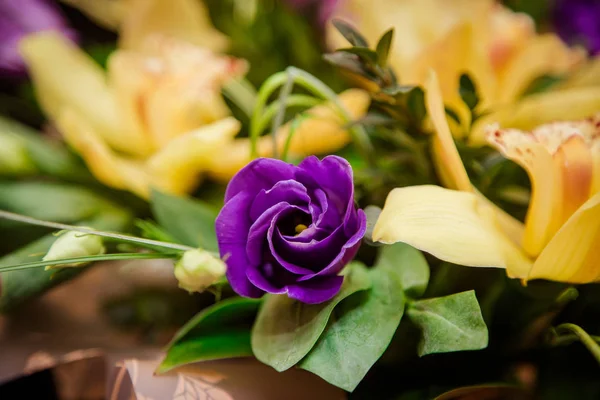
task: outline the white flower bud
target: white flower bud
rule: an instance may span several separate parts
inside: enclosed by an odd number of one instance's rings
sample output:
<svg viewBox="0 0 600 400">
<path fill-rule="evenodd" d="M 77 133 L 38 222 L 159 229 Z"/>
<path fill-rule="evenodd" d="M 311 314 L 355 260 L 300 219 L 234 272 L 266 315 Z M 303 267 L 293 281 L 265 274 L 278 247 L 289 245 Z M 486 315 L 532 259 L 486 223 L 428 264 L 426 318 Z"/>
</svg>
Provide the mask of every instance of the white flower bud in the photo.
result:
<svg viewBox="0 0 600 400">
<path fill-rule="evenodd" d="M 105 253 L 105 249 L 101 236 L 74 231 L 68 231 L 63 233 L 56 239 L 43 259 L 43 261 L 49 261 L 86 256 L 100 255 Z M 67 267 L 79 267 L 88 263 L 81 263 L 63 264 L 51 266 L 46 266 L 46 270 Z"/>
<path fill-rule="evenodd" d="M 185 252 L 182 258 L 175 265 L 174 273 L 179 283 L 179 287 L 190 292 L 201 292 L 218 281 L 224 276 L 226 268 L 225 263 L 220 259 L 214 256 L 210 253 L 204 250 L 194 249 Z"/>
</svg>

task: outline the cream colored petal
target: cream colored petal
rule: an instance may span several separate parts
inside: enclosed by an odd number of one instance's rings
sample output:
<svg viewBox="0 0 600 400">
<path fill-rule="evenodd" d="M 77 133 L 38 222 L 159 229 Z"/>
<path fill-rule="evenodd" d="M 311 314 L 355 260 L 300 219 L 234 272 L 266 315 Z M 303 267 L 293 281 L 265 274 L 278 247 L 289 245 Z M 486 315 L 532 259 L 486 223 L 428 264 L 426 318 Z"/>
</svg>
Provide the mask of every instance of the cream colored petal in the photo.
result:
<svg viewBox="0 0 600 400">
<path fill-rule="evenodd" d="M 550 238 L 551 219 L 553 218 L 555 194 L 558 190 L 557 181 L 553 175 L 553 161 L 552 156 L 546 148 L 528 133 L 512 129 L 500 130 L 497 125 L 493 125 L 488 128 L 487 136 L 489 143 L 495 147 L 506 157 L 518 163 L 527 171 L 532 185 L 532 194 L 526 220 L 525 232 L 523 239 L 523 247 L 530 256 L 534 257 L 539 254 Z"/>
<path fill-rule="evenodd" d="M 325 154 L 337 151 L 351 141 L 351 136 L 344 127 L 345 124 L 336 111 L 329 103 L 316 106 L 304 112 L 307 117 L 301 121 L 295 132 L 290 144 L 290 156 L 303 157 L 315 154 Z M 216 179 L 226 182 L 238 171 L 251 161 L 250 154 L 250 141 L 246 138 L 237 139 L 230 145 L 222 149 L 222 153 L 213 157 L 209 170 L 210 175 Z M 368 93 L 362 90 L 352 89 L 339 94 L 338 98 L 350 115 L 353 120 L 359 119 L 366 114 L 370 103 L 370 97 Z M 263 157 L 270 157 L 273 153 L 272 135 L 266 135 L 259 138 L 257 145 L 259 155 Z M 281 127 L 277 134 L 277 144 L 280 155 L 290 133 L 291 123 L 288 123 Z"/>
<path fill-rule="evenodd" d="M 101 67 L 97 64 L 75 45 L 59 34 L 54 32 L 43 32 L 28 36 L 20 42 L 20 49 L 27 64 L 34 84 L 36 95 L 43 109 L 50 119 L 56 119 L 64 109 L 69 108 L 75 111 L 90 124 L 96 133 L 101 136 L 108 145 L 123 152 L 134 154 L 144 154 L 146 149 L 131 145 L 131 139 L 121 122 L 119 111 L 114 96 L 107 85 L 105 75 Z"/>
<path fill-rule="evenodd" d="M 446 117 L 443 100 L 436 73 L 431 70 L 425 87 L 426 91 L 426 107 L 429 115 L 434 126 L 435 134 L 433 141 L 433 152 L 435 160 L 435 166 L 441 177 L 445 186 L 452 189 L 467 191 L 472 191 L 472 186 L 453 139 Z"/>
<path fill-rule="evenodd" d="M 478 214 L 480 205 L 475 194 L 450 190 L 435 186 L 426 185 L 393 189 L 388 196 L 381 214 L 374 227 L 373 236 L 374 241 L 390 244 L 398 242 L 403 242 L 429 253 L 442 260 L 465 266 L 506 267 L 505 255 L 497 240 L 498 232 Z"/>
<path fill-rule="evenodd" d="M 485 133 L 487 126 L 496 123 L 505 128 L 513 128 L 528 130 L 549 122 L 564 120 L 574 120 L 583 119 L 595 114 L 600 108 L 600 86 L 553 91 L 532 95 L 515 104 L 501 108 L 477 120 L 469 137 L 469 144 L 473 146 L 481 146 L 486 144 Z"/>
<path fill-rule="evenodd" d="M 92 126 L 83 118 L 73 110 L 67 109 L 59 117 L 56 122 L 59 129 L 67 142 L 80 154 L 95 177 L 104 184 L 115 188 L 129 190 L 143 197 L 147 197 L 148 191 L 148 184 L 147 177 L 140 163 L 123 158 L 114 153 L 94 130 Z"/>
<path fill-rule="evenodd" d="M 119 47 L 129 49 L 138 49 L 142 47 L 145 39 L 150 35 L 158 33 L 190 42 L 196 45 L 208 48 L 214 51 L 223 51 L 228 45 L 228 38 L 213 27 L 207 10 L 202 1 L 194 0 L 129 0 L 127 4 L 127 10 L 120 29 Z"/>
<path fill-rule="evenodd" d="M 513 56 L 499 74 L 499 92 L 496 101 L 501 104 L 509 103 L 515 100 L 524 92 L 534 79 L 545 75 L 560 76 L 566 73 L 585 59 L 585 52 L 581 49 L 572 50 L 563 43 L 556 35 L 548 34 L 531 38 L 522 49 Z"/>
<path fill-rule="evenodd" d="M 176 194 L 184 194 L 196 187 L 199 182 L 200 173 L 204 171 L 210 163 L 213 157 L 220 156 L 226 153 L 233 138 L 239 131 L 241 127 L 240 122 L 233 118 L 229 117 L 197 129 L 173 140 L 159 152 L 149 159 L 147 163 L 147 168 L 153 186 L 164 191 Z"/>
<path fill-rule="evenodd" d="M 552 239 L 537 259 L 529 275 L 529 279 L 543 279 L 580 284 L 585 283 L 596 282 L 600 280 L 600 194 L 596 194 L 577 211 L 571 217 Z"/>
</svg>

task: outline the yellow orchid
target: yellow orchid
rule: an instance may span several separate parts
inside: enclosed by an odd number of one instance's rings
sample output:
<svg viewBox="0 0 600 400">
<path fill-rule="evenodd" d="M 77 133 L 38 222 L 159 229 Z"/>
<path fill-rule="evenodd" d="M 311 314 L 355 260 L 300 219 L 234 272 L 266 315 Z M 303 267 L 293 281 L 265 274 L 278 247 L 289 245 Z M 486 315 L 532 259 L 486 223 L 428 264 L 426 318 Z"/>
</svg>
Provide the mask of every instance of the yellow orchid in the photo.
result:
<svg viewBox="0 0 600 400">
<path fill-rule="evenodd" d="M 459 76 L 467 72 L 474 80 L 481 98 L 480 111 L 488 112 L 498 110 L 500 114 L 491 113 L 476 126 L 470 136 L 471 143 L 479 145 L 484 143 L 483 127 L 492 122 L 504 123 L 503 118 L 510 118 L 514 111 L 513 104 L 520 104 L 520 97 L 535 78 L 546 75 L 559 76 L 571 74 L 580 66 L 584 65 L 585 53 L 582 49 L 570 49 L 553 33 L 537 34 L 533 22 L 529 16 L 511 11 L 493 0 L 400 0 L 396 1 L 378 0 L 347 0 L 338 11 L 337 16 L 354 22 L 361 33 L 373 44 L 388 29 L 393 27 L 395 31 L 389 62 L 396 72 L 401 83 L 422 85 L 427 81 L 428 71 L 432 69 L 438 74 L 444 103 L 461 116 L 462 126 L 452 131 L 456 137 L 463 137 L 471 123 L 468 109 L 459 96 Z M 578 89 L 592 82 L 596 85 L 600 84 L 599 74 L 595 74 L 600 68 L 600 59 L 596 59 L 594 69 L 567 80 L 559 94 L 555 91 L 537 97 L 530 102 L 560 102 L 563 96 L 574 98 L 589 95 L 590 88 Z M 519 128 L 532 129 L 539 121 L 531 111 L 535 106 L 523 105 L 526 109 L 521 112 Z M 346 47 L 346 42 L 331 26 L 329 34 L 332 44 L 336 47 Z M 571 106 L 561 112 L 567 118 L 576 119 L 582 116 L 583 110 Z"/>
<path fill-rule="evenodd" d="M 149 37 L 144 48 L 139 51 L 119 49 L 110 56 L 107 74 L 80 50 L 56 33 L 46 32 L 26 37 L 21 43 L 21 50 L 29 68 L 40 104 L 71 146 L 82 156 L 96 177 L 109 186 L 129 190 L 146 198 L 152 186 L 173 193 L 185 193 L 197 185 L 198 175 L 218 147 L 225 145 L 237 134 L 241 124 L 229 116 L 229 110 L 220 96 L 220 89 L 227 79 L 242 75 L 246 69 L 246 62 L 213 53 L 209 50 L 169 38 L 158 36 Z"/>
<path fill-rule="evenodd" d="M 201 0 L 61 0 L 69 5 L 78 9 L 99 24 L 108 29 L 119 31 L 119 48 L 136 49 L 144 45 L 145 38 L 153 34 L 160 34 L 180 39 L 217 52 L 225 50 L 228 45 L 228 38 L 212 26 L 208 11 Z"/>
<path fill-rule="evenodd" d="M 451 136 L 435 74 L 431 74 L 427 84 L 427 108 L 435 127 L 434 150 L 443 181 L 450 189 L 433 186 L 417 186 L 394 189 L 389 195 L 373 233 L 374 240 L 385 243 L 406 242 L 443 260 L 462 265 L 506 268 L 509 276 L 525 280 L 538 278 L 575 283 L 586 283 L 600 281 L 600 114 L 575 122 L 557 122 L 540 126 L 530 132 L 513 129 L 501 129 L 496 125 L 488 126 L 486 133 L 489 143 L 526 170 L 532 183 L 532 196 L 524 225 L 510 217 L 482 196 L 472 187 Z"/>
</svg>

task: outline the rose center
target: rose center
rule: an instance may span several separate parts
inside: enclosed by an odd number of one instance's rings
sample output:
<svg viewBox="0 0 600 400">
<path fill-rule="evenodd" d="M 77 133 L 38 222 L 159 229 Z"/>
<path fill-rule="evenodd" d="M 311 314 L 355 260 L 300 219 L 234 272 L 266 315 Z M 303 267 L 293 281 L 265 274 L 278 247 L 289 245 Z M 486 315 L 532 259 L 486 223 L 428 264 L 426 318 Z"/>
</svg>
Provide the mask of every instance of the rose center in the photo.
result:
<svg viewBox="0 0 600 400">
<path fill-rule="evenodd" d="M 290 236 L 295 236 L 301 233 L 309 227 L 312 221 L 309 215 L 303 212 L 298 211 L 286 216 L 279 222 L 278 226 L 280 231 L 283 235 Z"/>
</svg>

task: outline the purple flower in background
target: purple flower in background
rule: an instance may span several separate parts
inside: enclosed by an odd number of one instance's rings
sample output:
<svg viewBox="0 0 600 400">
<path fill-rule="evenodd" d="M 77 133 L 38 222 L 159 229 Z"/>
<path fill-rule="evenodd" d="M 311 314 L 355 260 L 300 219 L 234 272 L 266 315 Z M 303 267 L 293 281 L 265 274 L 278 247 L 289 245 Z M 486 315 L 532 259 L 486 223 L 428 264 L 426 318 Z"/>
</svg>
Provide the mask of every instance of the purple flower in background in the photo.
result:
<svg viewBox="0 0 600 400">
<path fill-rule="evenodd" d="M 554 20 L 557 31 L 562 38 L 569 43 L 574 44 L 581 44 L 585 46 L 591 54 L 596 54 L 600 53 L 600 0 L 558 0 L 554 10 Z"/>
<path fill-rule="evenodd" d="M 305 159 L 297 166 L 274 159 L 261 158 L 253 161 L 235 175 L 227 187 L 224 206 L 216 220 L 216 231 L 220 252 L 227 265 L 227 277 L 233 289 L 242 296 L 259 297 L 264 293 L 285 294 L 302 302 L 312 304 L 327 301 L 337 294 L 344 278 L 338 275 L 345 265 L 354 258 L 366 230 L 366 214 L 355 207 L 352 170 L 348 161 L 336 156 L 329 156 L 321 160 L 313 156 Z"/>
<path fill-rule="evenodd" d="M 0 0 L 0 76 L 16 76 L 24 74 L 26 69 L 18 50 L 18 43 L 21 38 L 26 35 L 33 32 L 47 30 L 57 30 L 62 32 L 68 37 L 74 39 L 76 35 L 74 31 L 67 26 L 57 6 L 46 0 Z"/>
</svg>

